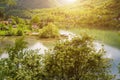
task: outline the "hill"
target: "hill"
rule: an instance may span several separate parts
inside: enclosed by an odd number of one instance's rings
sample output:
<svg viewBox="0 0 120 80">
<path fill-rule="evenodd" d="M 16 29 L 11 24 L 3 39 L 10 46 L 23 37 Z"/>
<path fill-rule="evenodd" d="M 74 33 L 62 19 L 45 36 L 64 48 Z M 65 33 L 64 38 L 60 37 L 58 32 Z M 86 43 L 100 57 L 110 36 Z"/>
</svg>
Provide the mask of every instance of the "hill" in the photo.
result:
<svg viewBox="0 0 120 80">
<path fill-rule="evenodd" d="M 16 6 L 19 6 L 21 8 L 33 9 L 38 8 L 36 9 L 41 8 L 49 8 L 58 6 L 58 2 L 55 0 L 18 0 L 17 3 L 18 5 Z"/>
<path fill-rule="evenodd" d="M 78 0 L 75 4 L 69 5 L 65 5 L 61 7 L 57 7 L 61 2 L 61 0 L 45 0 L 47 1 L 41 0 L 18 0 L 17 3 L 16 7 L 15 7 L 11 9 L 6 11 L 6 15 L 11 16 L 18 16 L 24 18 L 30 18 L 35 15 L 39 15 L 41 19 L 45 19 L 44 20 L 49 18 L 53 21 L 60 22 L 66 22 L 67 25 L 71 25 L 70 23 L 75 26 L 80 26 L 84 27 L 87 26 L 98 28 L 108 29 L 109 28 L 114 29 L 114 28 L 118 30 L 119 28 L 120 30 L 120 0 Z M 44 8 L 49 8 L 47 9 L 42 9 Z"/>
</svg>

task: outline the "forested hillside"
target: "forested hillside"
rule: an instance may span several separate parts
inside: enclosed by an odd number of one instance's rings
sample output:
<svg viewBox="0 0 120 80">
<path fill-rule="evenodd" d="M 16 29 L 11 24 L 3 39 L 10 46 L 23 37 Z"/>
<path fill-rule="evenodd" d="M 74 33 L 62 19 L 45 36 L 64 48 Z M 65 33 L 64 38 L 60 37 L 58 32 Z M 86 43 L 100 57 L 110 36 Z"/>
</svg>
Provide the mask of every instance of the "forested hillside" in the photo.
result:
<svg viewBox="0 0 120 80">
<path fill-rule="evenodd" d="M 29 18 L 27 19 L 33 18 L 31 17 L 35 15 L 39 15 L 39 16 L 42 20 L 47 21 L 48 18 L 52 20 L 54 22 L 61 22 L 58 24 L 64 23 L 62 22 L 66 23 L 62 26 L 69 26 L 69 25 L 79 27 L 89 27 L 107 29 L 114 29 L 119 30 L 120 28 L 120 0 L 83 0 L 78 0 L 75 4 L 71 5 L 67 5 L 60 7 L 55 8 L 51 8 L 49 7 L 53 7 L 60 6 L 58 5 L 62 2 L 59 0 L 45 0 L 47 1 L 41 0 L 33 0 L 35 1 L 29 0 L 18 0 L 15 5 L 14 1 L 13 4 L 11 2 L 7 2 L 8 5 L 9 3 L 9 7 L 6 7 L 5 15 L 10 16 L 18 16 L 24 18 Z M 39 9 L 41 8 L 48 8 L 50 9 Z M 4 8 L 3 7 L 1 11 L 3 11 Z M 71 24 L 72 22 L 72 25 Z"/>
<path fill-rule="evenodd" d="M 17 4 L 18 4 L 19 7 L 24 8 L 29 8 L 27 9 L 32 8 L 32 9 L 35 8 L 46 8 L 55 7 L 59 4 L 54 0 L 18 0 Z"/>
</svg>

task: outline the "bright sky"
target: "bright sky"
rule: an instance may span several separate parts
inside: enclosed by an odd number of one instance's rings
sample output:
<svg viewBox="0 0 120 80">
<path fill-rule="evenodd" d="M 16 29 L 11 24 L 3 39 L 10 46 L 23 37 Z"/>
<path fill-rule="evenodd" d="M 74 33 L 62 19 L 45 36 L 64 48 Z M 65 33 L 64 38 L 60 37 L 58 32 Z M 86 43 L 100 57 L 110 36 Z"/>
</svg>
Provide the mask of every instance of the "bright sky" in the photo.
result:
<svg viewBox="0 0 120 80">
<path fill-rule="evenodd" d="M 72 3 L 76 2 L 76 0 L 66 0 L 67 3 Z"/>
<path fill-rule="evenodd" d="M 76 2 L 78 0 L 57 0 L 62 4 L 71 4 Z"/>
</svg>

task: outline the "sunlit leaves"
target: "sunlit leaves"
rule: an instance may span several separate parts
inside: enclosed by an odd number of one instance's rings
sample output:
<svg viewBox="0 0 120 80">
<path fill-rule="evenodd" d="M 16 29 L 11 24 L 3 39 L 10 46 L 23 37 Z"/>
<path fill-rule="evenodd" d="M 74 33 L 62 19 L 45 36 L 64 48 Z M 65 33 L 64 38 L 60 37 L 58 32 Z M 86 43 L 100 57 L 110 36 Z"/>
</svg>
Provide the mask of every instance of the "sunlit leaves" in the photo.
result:
<svg viewBox="0 0 120 80">
<path fill-rule="evenodd" d="M 47 57 L 45 61 L 46 61 L 45 67 L 46 73 L 48 78 L 61 79 L 59 80 L 64 79 L 71 80 L 69 79 L 78 80 L 80 79 L 85 80 L 95 80 L 99 79 L 112 80 L 112 76 L 109 73 L 110 64 L 109 59 L 103 57 L 104 53 L 104 49 L 103 51 L 102 49 L 98 52 L 97 53 L 92 43 L 93 40 L 89 37 L 88 36 L 84 36 L 81 38 L 76 38 L 71 41 L 67 41 L 58 43 L 55 47 L 53 51 L 52 52 L 54 53 L 50 53 L 46 54 L 46 58 Z"/>
</svg>

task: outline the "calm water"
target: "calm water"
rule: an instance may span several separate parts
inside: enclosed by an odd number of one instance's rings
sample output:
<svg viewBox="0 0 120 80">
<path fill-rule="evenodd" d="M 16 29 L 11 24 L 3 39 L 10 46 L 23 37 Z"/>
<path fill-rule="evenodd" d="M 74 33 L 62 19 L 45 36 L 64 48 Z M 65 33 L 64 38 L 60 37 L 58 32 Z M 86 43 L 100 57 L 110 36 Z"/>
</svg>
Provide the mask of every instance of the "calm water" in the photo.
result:
<svg viewBox="0 0 120 80">
<path fill-rule="evenodd" d="M 27 37 L 26 36 L 25 41 L 29 42 L 28 43 L 27 47 L 28 45 L 28 49 L 34 50 L 39 49 L 39 53 L 37 54 L 43 54 L 46 49 L 47 51 L 49 47 L 51 47 L 45 44 L 50 44 L 52 40 L 53 41 L 55 40 L 42 39 L 42 40 L 36 37 Z M 5 47 L 9 44 L 13 45 L 16 39 L 21 38 L 19 37 L 0 37 L 0 48 L 4 48 Z M 1 55 L 1 58 L 7 58 L 8 56 L 8 55 L 4 53 L 4 54 Z"/>
</svg>

